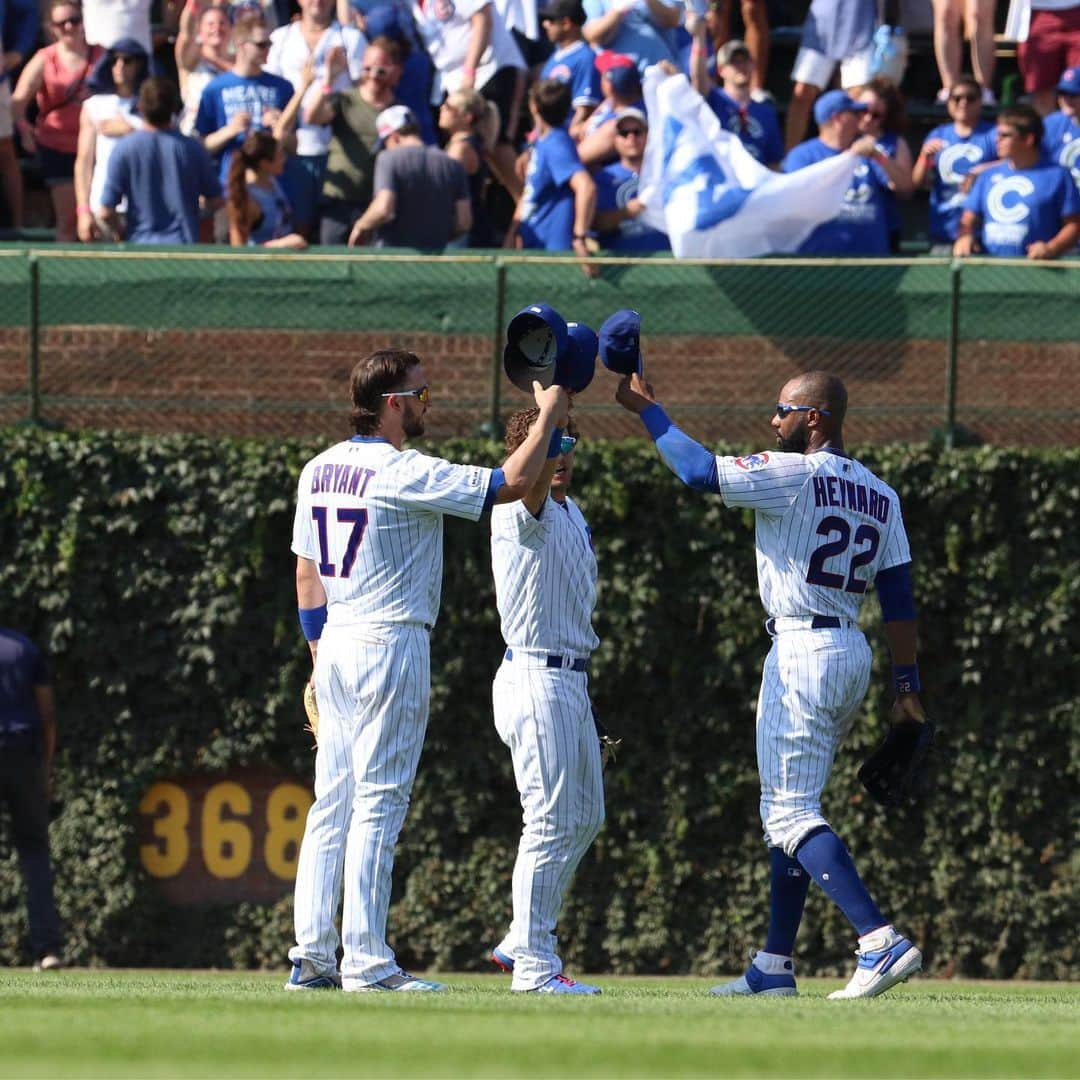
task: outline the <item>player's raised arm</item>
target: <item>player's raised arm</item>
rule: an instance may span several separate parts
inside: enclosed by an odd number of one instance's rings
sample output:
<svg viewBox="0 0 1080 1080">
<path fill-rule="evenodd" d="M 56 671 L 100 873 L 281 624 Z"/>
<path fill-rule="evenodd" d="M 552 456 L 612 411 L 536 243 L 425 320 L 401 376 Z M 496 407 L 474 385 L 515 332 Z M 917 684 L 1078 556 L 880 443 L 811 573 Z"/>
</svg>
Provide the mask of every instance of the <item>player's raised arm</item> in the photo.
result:
<svg viewBox="0 0 1080 1080">
<path fill-rule="evenodd" d="M 560 439 L 568 419 L 569 395 L 564 387 L 553 385 L 545 389 L 538 382 L 534 382 L 534 397 L 540 413 L 525 440 L 504 462 L 501 468 L 503 483 L 496 488 L 494 503 L 513 502 L 525 497 L 536 484 L 548 459 L 550 446 Z"/>
</svg>

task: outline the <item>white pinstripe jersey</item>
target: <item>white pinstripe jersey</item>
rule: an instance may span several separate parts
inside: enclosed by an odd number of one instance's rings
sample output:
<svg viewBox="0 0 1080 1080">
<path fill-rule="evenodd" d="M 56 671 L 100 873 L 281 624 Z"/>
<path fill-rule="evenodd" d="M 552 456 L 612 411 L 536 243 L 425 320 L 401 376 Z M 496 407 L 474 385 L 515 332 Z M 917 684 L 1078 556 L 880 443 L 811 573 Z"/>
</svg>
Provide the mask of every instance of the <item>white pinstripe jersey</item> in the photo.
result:
<svg viewBox="0 0 1080 1080">
<path fill-rule="evenodd" d="M 597 564 L 588 525 L 576 504 L 568 497 L 561 505 L 549 495 L 536 518 L 521 501 L 496 506 L 492 513 L 492 563 L 503 638 L 508 646 L 587 656 L 600 642 L 590 623 L 596 600 Z"/>
<path fill-rule="evenodd" d="M 481 515 L 491 479 L 491 469 L 455 464 L 411 450 L 399 451 L 383 439 L 356 437 L 322 452 L 305 465 L 300 476 L 292 545 L 294 554 L 315 561 L 328 601 L 328 625 L 356 623 L 420 623 L 434 625 L 439 609 L 443 568 L 443 516 L 448 514 L 476 521 Z"/>
<path fill-rule="evenodd" d="M 856 619 L 864 596 L 879 570 L 909 562 L 911 557 L 897 493 L 857 461 L 837 452 L 825 450 L 807 454 L 768 451 L 746 457 L 717 457 L 720 492 L 725 505 L 755 509 L 758 585 L 764 608 L 770 617 L 825 615 Z"/>
</svg>

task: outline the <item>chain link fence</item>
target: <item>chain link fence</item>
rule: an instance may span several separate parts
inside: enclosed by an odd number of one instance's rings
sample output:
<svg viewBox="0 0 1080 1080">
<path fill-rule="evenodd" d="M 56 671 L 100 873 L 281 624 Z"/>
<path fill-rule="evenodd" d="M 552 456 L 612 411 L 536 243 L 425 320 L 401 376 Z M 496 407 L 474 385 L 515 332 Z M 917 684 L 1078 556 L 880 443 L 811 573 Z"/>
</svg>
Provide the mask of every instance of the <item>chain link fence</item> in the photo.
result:
<svg viewBox="0 0 1080 1080">
<path fill-rule="evenodd" d="M 427 430 L 435 438 L 492 429 L 529 400 L 506 380 L 501 367 L 502 329 L 517 310 L 540 299 L 596 329 L 618 307 L 641 312 L 646 374 L 682 426 L 701 439 L 751 446 L 771 440 L 767 422 L 779 387 L 797 371 L 824 367 L 845 379 L 852 399 L 847 432 L 852 442 L 937 439 L 1046 445 L 1080 442 L 1080 261 L 1043 264 L 983 260 L 761 261 L 717 263 L 653 259 L 597 261 L 599 276 L 589 279 L 573 259 L 523 255 L 270 254 L 215 250 L 124 250 L 0 249 L 0 422 L 150 432 L 196 432 L 219 436 L 348 435 L 347 372 L 368 351 L 395 343 L 421 355 L 434 392 Z M 613 402 L 615 378 L 600 367 L 593 383 L 577 400 L 578 420 L 594 438 L 639 435 L 640 427 Z"/>
</svg>

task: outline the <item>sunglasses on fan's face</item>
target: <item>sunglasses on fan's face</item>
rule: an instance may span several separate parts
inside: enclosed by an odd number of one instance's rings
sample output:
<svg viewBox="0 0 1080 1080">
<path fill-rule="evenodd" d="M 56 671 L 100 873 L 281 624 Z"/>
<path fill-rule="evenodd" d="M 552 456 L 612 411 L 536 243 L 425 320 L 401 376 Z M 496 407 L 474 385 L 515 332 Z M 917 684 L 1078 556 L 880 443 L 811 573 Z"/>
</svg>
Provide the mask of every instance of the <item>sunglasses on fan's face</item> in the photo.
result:
<svg viewBox="0 0 1080 1080">
<path fill-rule="evenodd" d="M 980 96 L 973 92 L 962 92 L 949 95 L 949 101 L 956 104 L 967 103 L 974 103 L 980 101 Z"/>
<path fill-rule="evenodd" d="M 56 20 L 51 25 L 57 29 L 71 29 L 79 27 L 83 24 L 83 17 L 76 15 Z"/>
</svg>

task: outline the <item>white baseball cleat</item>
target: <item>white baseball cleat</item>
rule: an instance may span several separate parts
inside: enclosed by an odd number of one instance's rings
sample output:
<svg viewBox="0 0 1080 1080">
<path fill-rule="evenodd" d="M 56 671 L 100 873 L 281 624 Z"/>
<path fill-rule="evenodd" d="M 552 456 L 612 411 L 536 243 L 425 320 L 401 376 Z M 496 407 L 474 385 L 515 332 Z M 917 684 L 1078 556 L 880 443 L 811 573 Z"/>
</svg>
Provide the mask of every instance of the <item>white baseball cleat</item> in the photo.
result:
<svg viewBox="0 0 1080 1080">
<path fill-rule="evenodd" d="M 415 977 L 403 972 L 398 972 L 374 983 L 361 985 L 346 985 L 342 988 L 348 992 L 442 992 L 448 989 L 448 985 Z"/>
<path fill-rule="evenodd" d="M 777 997 L 798 996 L 794 972 L 794 963 L 791 957 L 762 952 L 752 953 L 752 963 L 745 973 L 736 979 L 712 988 L 709 992 L 711 996 L 772 996 Z"/>
<path fill-rule="evenodd" d="M 285 985 L 285 989 L 291 991 L 335 990 L 341 988 L 341 977 L 336 971 L 321 971 L 315 968 L 314 964 L 308 959 L 293 960 L 293 968 L 289 979 Z"/>
<path fill-rule="evenodd" d="M 892 926 L 887 926 L 860 940 L 860 947 L 857 951 L 858 963 L 852 978 L 844 989 L 832 992 L 827 996 L 831 1000 L 876 997 L 921 970 L 922 954 L 911 941 L 901 935 Z"/>
</svg>

